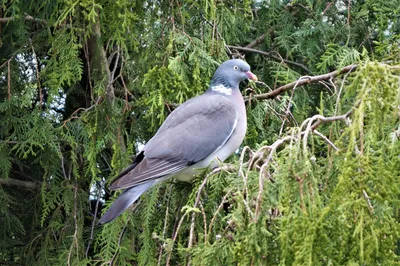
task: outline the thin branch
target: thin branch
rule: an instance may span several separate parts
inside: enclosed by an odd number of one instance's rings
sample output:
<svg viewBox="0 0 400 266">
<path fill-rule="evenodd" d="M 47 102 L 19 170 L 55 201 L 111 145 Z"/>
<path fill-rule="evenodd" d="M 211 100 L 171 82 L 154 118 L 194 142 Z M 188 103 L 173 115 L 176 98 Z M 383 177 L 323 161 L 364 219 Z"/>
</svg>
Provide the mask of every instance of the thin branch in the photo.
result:
<svg viewBox="0 0 400 266">
<path fill-rule="evenodd" d="M 320 81 L 325 80 L 330 80 L 330 79 L 340 75 L 346 73 L 354 71 L 357 67 L 359 65 L 355 64 L 353 64 L 345 67 L 339 70 L 336 70 L 332 72 L 326 74 L 314 76 L 311 76 L 306 79 L 303 78 L 305 77 L 301 77 L 302 80 L 297 80 L 288 84 L 282 86 L 270 92 L 263 94 L 253 95 L 252 97 L 258 100 L 272 99 L 276 97 L 286 91 L 295 87 L 295 86 L 300 87 L 311 83 Z M 244 99 L 247 100 L 247 97 Z"/>
<path fill-rule="evenodd" d="M 280 128 L 279 135 L 280 137 L 282 133 L 284 128 L 285 123 L 289 120 L 288 116 L 290 115 L 292 117 L 296 124 L 298 124 L 297 123 L 293 115 L 290 110 L 290 108 L 292 104 L 293 99 L 295 90 L 298 85 L 298 84 L 302 79 L 306 79 L 310 77 L 308 76 L 303 76 L 298 79 L 297 82 L 293 88 L 291 95 L 288 101 L 287 107 L 285 113 L 284 120 L 283 118 L 281 126 Z"/>
<path fill-rule="evenodd" d="M 263 42 L 264 42 L 265 39 L 267 35 L 267 33 L 265 33 L 263 34 L 251 42 L 247 45 L 246 44 L 246 48 L 252 48 L 256 47 Z"/>
<path fill-rule="evenodd" d="M 284 63 L 299 67 L 300 68 L 304 70 L 305 72 L 310 73 L 312 72 L 308 69 L 308 68 L 301 64 L 290 60 L 284 59 L 278 56 L 273 55 L 272 53 L 259 50 L 251 48 L 238 46 L 227 45 L 230 49 L 234 49 L 243 51 L 248 52 L 257 53 L 268 57 L 280 62 L 284 62 Z"/>
<path fill-rule="evenodd" d="M 78 202 L 77 196 L 78 186 L 77 181 L 75 178 L 74 191 L 74 210 L 73 214 L 74 224 L 74 232 L 72 242 L 69 250 L 67 264 L 69 266 L 71 265 L 71 256 L 73 249 L 73 248 L 75 245 L 77 257 L 79 251 L 78 238 L 77 233 L 78 235 L 78 230 L 77 211 L 77 200 Z"/>
<path fill-rule="evenodd" d="M 248 169 L 252 169 L 254 165 L 257 165 L 258 163 L 263 157 L 265 150 L 269 150 L 270 148 L 270 146 L 263 146 L 258 150 L 256 151 L 251 159 L 248 164 Z M 247 171 L 246 178 L 248 178 L 248 173 Z"/>
<path fill-rule="evenodd" d="M 96 101 L 93 105 L 87 108 L 83 108 L 81 107 L 77 109 L 71 114 L 70 118 L 66 119 L 63 123 L 63 126 L 66 126 L 66 123 L 70 121 L 75 118 L 75 119 L 80 117 L 76 116 L 76 115 L 79 111 L 86 112 L 92 109 L 97 106 L 100 102 L 100 101 L 102 98 L 103 97 L 99 96 Z"/>
<path fill-rule="evenodd" d="M 352 69 L 348 72 L 347 72 L 342 81 L 341 86 L 337 95 L 336 103 L 335 106 L 335 110 L 334 115 L 336 115 L 338 111 L 340 100 L 341 94 L 344 87 L 345 82 L 347 79 L 349 75 L 353 70 Z"/>
<path fill-rule="evenodd" d="M 37 22 L 44 25 L 47 24 L 46 20 L 32 17 L 33 16 L 27 15 L 23 18 L 26 21 Z M 7 23 L 9 22 L 18 19 L 15 17 L 3 17 L 5 18 L 0 18 L 0 23 Z"/>
<path fill-rule="evenodd" d="M 361 102 L 362 101 L 357 101 L 354 107 L 347 112 L 346 114 L 338 116 L 326 117 L 325 117 L 321 115 L 315 115 L 312 117 L 305 120 L 300 127 L 300 131 L 307 123 L 307 128 L 300 134 L 303 134 L 303 149 L 304 153 L 307 153 L 307 148 L 308 136 L 310 132 L 315 131 L 315 130 L 320 124 L 330 122 L 341 120 L 348 124 L 348 120 L 349 116 L 353 113 L 354 109 L 358 107 Z M 331 146 L 334 147 L 333 144 L 334 143 L 330 143 Z"/>
<path fill-rule="evenodd" d="M 207 231 L 207 218 L 205 212 L 204 206 L 202 202 L 200 201 L 199 203 L 201 212 L 203 217 L 204 233 L 204 239 L 206 240 L 208 238 Z"/>
<path fill-rule="evenodd" d="M 350 22 L 351 14 L 350 10 L 351 8 L 351 0 L 348 0 L 347 11 L 347 18 L 346 25 L 349 26 L 350 26 Z M 349 31 L 350 33 L 350 30 Z"/>
<path fill-rule="evenodd" d="M 11 59 L 7 61 L 8 71 L 7 75 L 8 79 L 7 78 L 8 90 L 8 99 L 10 102 L 11 98 L 11 70 L 10 61 Z"/>
<path fill-rule="evenodd" d="M 321 133 L 315 129 L 313 132 L 314 134 L 318 136 L 322 139 L 334 149 L 336 150 L 334 151 L 339 151 L 339 149 L 325 136 Z"/>
<path fill-rule="evenodd" d="M 192 246 L 194 236 L 194 232 L 195 220 L 196 212 L 192 212 L 191 222 L 189 238 L 188 247 L 189 250 Z M 201 193 L 206 183 L 209 176 L 208 174 L 204 179 L 198 190 L 198 191 L 195 202 L 193 208 L 197 208 L 198 203 L 199 204 Z"/>
<path fill-rule="evenodd" d="M 33 56 L 35 60 L 35 66 L 36 72 L 37 84 L 39 91 L 39 109 L 43 108 L 42 107 L 43 101 L 43 95 L 40 80 L 39 65 L 38 58 L 37 58 L 35 50 L 31 39 L 29 39 L 29 40 L 33 54 Z"/>
<path fill-rule="evenodd" d="M 321 124 L 324 123 L 341 120 L 344 121 L 348 126 L 348 119 L 352 114 L 356 108 L 360 105 L 361 101 L 362 100 L 360 100 L 355 103 L 355 104 L 348 112 L 342 115 L 329 117 L 319 116 L 320 115 L 313 116 L 319 119 L 312 125 L 311 129 L 314 130 Z"/>
<path fill-rule="evenodd" d="M 0 69 L 4 67 L 9 63 L 7 62 L 11 60 L 15 57 L 13 55 L 11 58 L 7 60 L 1 65 L 0 64 Z"/>
<path fill-rule="evenodd" d="M 166 260 L 166 266 L 169 266 L 170 264 L 171 257 L 173 248 L 175 242 L 179 231 L 185 217 L 187 216 L 188 212 L 185 212 L 182 216 L 178 224 L 172 240 L 172 244 Z"/>
<path fill-rule="evenodd" d="M 88 78 L 88 83 L 90 90 L 90 98 L 92 102 L 93 100 L 93 90 L 91 74 L 91 67 L 90 62 L 89 49 L 87 40 L 86 40 L 83 48 L 84 52 L 84 54 L 86 61 L 88 75 L 87 80 Z"/>
<path fill-rule="evenodd" d="M 126 230 L 128 223 L 123 227 L 123 228 L 120 234 L 118 241 L 118 248 L 119 249 L 121 245 L 122 238 Z M 109 266 L 112 266 L 113 262 L 115 259 L 118 253 L 118 250 L 117 251 L 117 252 L 115 252 L 113 257 L 109 262 Z M 103 263 L 102 265 L 104 265 Z"/>
<path fill-rule="evenodd" d="M 167 202 L 165 215 L 164 220 L 163 231 L 162 235 L 162 239 L 165 239 L 165 237 L 167 229 L 168 222 L 169 206 L 170 201 L 172 192 L 172 186 L 169 186 L 169 190 L 166 194 L 168 198 Z M 159 252 L 158 261 L 157 265 L 160 266 L 161 264 L 161 262 L 164 246 L 165 245 L 161 245 L 160 248 Z"/>
<path fill-rule="evenodd" d="M 28 181 L 24 181 L 12 178 L 6 178 L 8 179 L 2 178 L 0 178 L 0 186 L 13 187 L 13 188 L 29 190 L 40 190 L 42 185 L 40 184 L 42 183 Z"/>
<path fill-rule="evenodd" d="M 64 178 L 67 179 L 68 179 L 68 177 L 65 170 L 65 166 L 64 159 L 61 149 L 60 144 L 59 146 L 61 158 L 61 166 Z"/>
<path fill-rule="evenodd" d="M 334 1 L 328 3 L 327 4 L 323 12 L 322 11 L 322 16 L 325 16 L 326 13 L 330 8 L 334 2 Z"/>
<path fill-rule="evenodd" d="M 97 21 L 93 24 L 92 28 L 93 32 L 92 34 L 90 43 L 93 54 L 92 57 L 98 56 L 97 60 L 91 60 L 99 65 L 95 66 L 100 70 L 101 75 L 105 75 L 104 84 L 106 88 L 106 97 L 107 101 L 111 106 L 114 101 L 115 95 L 114 87 L 112 83 L 113 78 L 110 70 L 110 66 L 108 63 L 108 59 L 106 53 L 106 51 L 103 46 L 100 42 L 102 34 L 100 26 L 100 21 L 99 17 L 100 10 L 97 10 Z"/>
<path fill-rule="evenodd" d="M 96 217 L 98 210 L 99 204 L 101 197 L 101 193 L 102 189 L 98 187 L 97 199 L 96 202 L 93 218 L 91 227 L 91 231 L 89 241 L 87 247 L 85 255 L 87 259 L 88 257 L 88 255 L 91 244 L 93 240 L 94 230 L 94 228 L 96 224 Z"/>
<path fill-rule="evenodd" d="M 31 176 L 23 172 L 20 172 L 24 170 L 21 169 L 21 171 L 16 171 L 18 170 L 11 169 L 11 171 L 12 173 L 27 179 L 32 180 L 32 182 L 36 182 L 37 184 L 41 186 L 42 183 Z"/>
<path fill-rule="evenodd" d="M 372 205 L 369 197 L 366 191 L 363 188 L 363 195 L 365 199 L 367 202 L 367 204 L 371 214 L 374 214 L 374 209 L 373 205 Z"/>
<path fill-rule="evenodd" d="M 239 161 L 239 167 L 238 172 L 241 177 L 242 175 L 244 191 L 245 196 L 244 200 L 248 202 L 248 198 L 249 194 L 247 184 L 247 175 L 244 174 L 243 169 L 243 165 L 244 157 L 246 153 L 246 151 L 249 151 L 250 156 L 250 160 L 253 156 L 253 151 L 247 146 L 245 146 L 242 151 Z"/>
<path fill-rule="evenodd" d="M 298 183 L 299 187 L 300 204 L 302 211 L 306 212 L 306 208 L 304 202 L 304 178 L 300 178 L 296 173 L 295 178 Z"/>
<path fill-rule="evenodd" d="M 229 189 L 227 193 L 226 193 L 222 199 L 220 204 L 214 214 L 212 219 L 211 220 L 208 228 L 208 232 L 206 236 L 205 237 L 207 243 L 209 241 L 209 237 L 211 234 L 212 227 L 216 219 L 218 214 L 223 207 L 225 202 L 226 202 L 227 197 L 229 196 L 232 191 L 232 187 L 231 189 Z"/>
<path fill-rule="evenodd" d="M 114 82 L 115 73 L 117 69 L 120 56 L 120 49 L 118 46 L 117 50 L 117 54 L 116 59 L 114 65 L 114 67 L 111 73 L 109 82 L 108 86 L 111 86 Z"/>
</svg>

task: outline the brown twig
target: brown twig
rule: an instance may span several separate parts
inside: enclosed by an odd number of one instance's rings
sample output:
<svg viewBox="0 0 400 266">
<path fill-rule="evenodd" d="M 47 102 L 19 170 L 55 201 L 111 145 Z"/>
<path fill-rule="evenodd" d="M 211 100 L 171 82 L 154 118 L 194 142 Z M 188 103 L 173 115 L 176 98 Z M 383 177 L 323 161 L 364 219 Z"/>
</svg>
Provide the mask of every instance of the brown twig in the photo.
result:
<svg viewBox="0 0 400 266">
<path fill-rule="evenodd" d="M 320 124 L 330 122 L 336 121 L 340 120 L 345 122 L 347 126 L 348 123 L 349 125 L 348 117 L 353 113 L 354 109 L 358 107 L 361 102 L 362 101 L 358 101 L 353 108 L 349 110 L 346 114 L 342 115 L 329 117 L 325 117 L 321 115 L 316 115 L 312 117 L 305 120 L 300 127 L 300 131 L 303 136 L 303 152 L 307 154 L 307 147 L 308 137 L 309 133 L 315 130 Z M 302 132 L 302 128 L 307 124 L 307 128 Z M 335 148 L 335 146 L 329 141 L 331 146 Z M 325 140 L 329 140 L 324 138 L 323 138 Z"/>
<path fill-rule="evenodd" d="M 125 113 L 129 108 L 128 109 L 129 103 L 128 93 L 132 98 L 136 98 L 135 97 L 128 89 L 125 82 L 121 70 L 120 77 L 124 90 L 125 94 L 125 104 L 123 112 L 125 115 Z M 137 82 L 138 77 L 137 77 L 130 83 L 133 84 L 136 80 Z"/>
<path fill-rule="evenodd" d="M 106 99 L 108 104 L 112 105 L 114 101 L 115 97 L 115 89 L 112 83 L 113 78 L 111 74 L 110 67 L 107 56 L 106 51 L 102 45 L 98 45 L 98 42 L 101 38 L 102 34 L 100 25 L 100 21 L 98 18 L 92 27 L 93 32 L 92 33 L 91 40 L 93 47 L 93 51 L 97 51 L 95 52 L 98 53 L 99 60 L 97 60 L 98 67 L 100 70 L 105 75 L 106 79 L 104 79 L 104 85 L 106 88 Z M 98 16 L 100 11 L 101 10 L 97 10 Z"/>
<path fill-rule="evenodd" d="M 77 200 L 78 202 L 77 196 L 78 186 L 77 181 L 75 178 L 74 191 L 74 210 L 73 214 L 74 224 L 74 232 L 72 241 L 71 246 L 69 250 L 67 264 L 69 266 L 71 265 L 71 256 L 74 245 L 76 249 L 76 254 L 78 254 L 79 245 L 78 244 L 78 235 L 77 237 L 78 231 L 77 210 Z"/>
<path fill-rule="evenodd" d="M 325 16 L 326 13 L 330 8 L 335 1 L 334 1 L 327 3 L 327 4 L 323 12 L 322 11 L 322 16 Z"/>
<path fill-rule="evenodd" d="M 23 19 L 26 21 L 37 22 L 44 25 L 47 24 L 46 20 L 42 19 L 35 18 L 29 15 L 26 15 Z M 0 23 L 7 23 L 11 21 L 18 19 L 14 17 L 3 17 L 5 18 L 0 18 Z"/>
<path fill-rule="evenodd" d="M 88 83 L 90 90 L 90 98 L 92 102 L 93 100 L 93 89 L 92 85 L 91 70 L 90 59 L 89 52 L 88 48 L 89 50 L 87 39 L 83 48 L 84 52 L 84 54 L 86 61 L 88 75 L 87 80 L 88 78 Z"/>
<path fill-rule="evenodd" d="M 249 151 L 250 155 L 250 160 L 253 156 L 253 153 L 251 149 L 247 146 L 245 146 L 242 151 L 239 161 L 239 167 L 238 172 L 241 177 L 242 177 L 243 181 L 244 192 L 245 196 L 245 200 L 248 201 L 248 194 L 247 180 L 247 176 L 243 173 L 243 169 L 244 163 L 243 164 L 244 158 L 244 157 L 247 151 Z"/>
<path fill-rule="evenodd" d="M 265 39 L 267 35 L 267 33 L 266 33 L 262 34 L 262 35 L 258 37 L 247 45 L 244 47 L 248 48 L 252 48 L 256 47 L 263 42 L 264 42 Z"/>
<path fill-rule="evenodd" d="M 349 26 L 350 26 L 350 22 L 351 14 L 350 10 L 351 8 L 351 0 L 348 0 L 347 11 L 347 18 L 346 25 Z"/>
<path fill-rule="evenodd" d="M 40 190 L 42 186 L 42 184 L 37 182 L 25 181 L 20 180 L 18 179 L 10 178 L 4 179 L 6 178 L 0 178 L 0 187 L 2 186 L 13 187 L 18 189 L 35 190 Z"/>
<path fill-rule="evenodd" d="M 296 180 L 298 181 L 299 189 L 300 200 L 300 204 L 302 211 L 306 212 L 306 208 L 304 202 L 304 187 L 303 189 L 304 182 L 304 178 L 301 178 L 297 175 L 295 175 Z"/>
<path fill-rule="evenodd" d="M 286 109 L 284 118 L 279 132 L 279 136 L 281 136 L 282 132 L 283 132 L 284 126 L 287 120 L 289 115 L 292 117 L 296 124 L 297 124 L 297 122 L 294 118 L 293 114 L 291 113 L 290 109 L 293 99 L 295 90 L 298 85 L 299 82 L 304 79 L 308 79 L 310 77 L 308 76 L 303 76 L 298 79 L 297 82 L 293 88 L 291 95 L 288 101 L 287 107 Z"/>
<path fill-rule="evenodd" d="M 64 158 L 61 150 L 61 147 L 59 146 L 61 158 L 61 166 L 64 178 L 66 179 L 70 179 L 69 178 L 66 173 L 65 168 Z"/>
<path fill-rule="evenodd" d="M 87 259 L 88 257 L 88 255 L 91 244 L 93 240 L 94 230 L 94 228 L 96 224 L 96 216 L 98 211 L 99 203 L 100 202 L 102 189 L 100 188 L 98 188 L 97 198 L 94 213 L 91 228 L 90 238 L 89 239 L 85 255 Z"/>
<path fill-rule="evenodd" d="M 372 205 L 369 197 L 366 191 L 363 188 L 363 195 L 365 199 L 367 202 L 367 204 L 371 214 L 374 214 L 374 209 L 373 205 Z"/>
<path fill-rule="evenodd" d="M 167 228 L 168 221 L 169 207 L 170 198 L 171 196 L 172 186 L 169 186 L 169 190 L 167 194 L 168 198 L 167 202 L 165 215 L 163 228 L 162 239 L 165 239 L 165 236 Z M 161 264 L 162 257 L 164 246 L 165 245 L 161 245 L 160 248 L 159 252 L 158 261 L 157 265 L 160 266 Z"/>
<path fill-rule="evenodd" d="M 318 136 L 322 139 L 328 144 L 336 151 L 339 151 L 339 149 L 325 136 L 321 133 L 315 129 L 314 129 L 313 133 Z"/>
<path fill-rule="evenodd" d="M 121 244 L 122 238 L 126 230 L 128 223 L 126 223 L 121 232 L 118 240 L 118 248 L 120 248 Z M 110 265 L 108 266 L 112 266 L 113 262 L 115 259 L 118 253 L 118 249 L 116 253 L 115 251 L 113 258 L 108 262 L 101 264 L 103 265 L 107 263 Z"/>
<path fill-rule="evenodd" d="M 194 232 L 195 220 L 196 212 L 192 212 L 191 222 L 189 238 L 188 246 L 189 250 L 192 246 L 194 236 Z M 193 208 L 197 208 L 198 203 L 199 204 L 201 193 L 207 182 L 207 180 L 210 175 L 207 175 L 204 179 L 198 190 L 198 191 L 195 202 Z M 215 168 L 218 169 L 220 168 Z M 212 173 L 215 171 L 211 172 Z"/>
<path fill-rule="evenodd" d="M 7 75 L 8 81 L 7 79 L 8 89 L 8 99 L 10 102 L 11 98 L 11 73 L 10 60 L 7 61 L 8 71 Z"/>
<path fill-rule="evenodd" d="M 227 197 L 229 196 L 232 191 L 232 187 L 231 189 L 229 189 L 227 193 L 226 193 L 222 199 L 220 204 L 214 214 L 211 220 L 208 228 L 208 232 L 206 236 L 205 237 L 205 241 L 207 242 L 209 241 L 209 237 L 211 234 L 212 227 L 216 219 L 218 214 L 223 207 L 225 202 L 226 202 Z"/>
<path fill-rule="evenodd" d="M 300 81 L 297 80 L 288 84 L 282 86 L 270 92 L 262 94 L 254 95 L 253 96 L 254 99 L 261 100 L 272 99 L 276 97 L 286 91 L 295 87 L 295 86 L 300 87 L 307 84 L 324 80 L 330 80 L 330 79 L 342 74 L 354 71 L 357 67 L 359 65 L 355 64 L 353 64 L 342 68 L 342 69 L 331 72 L 326 74 L 314 76 L 311 76 L 306 79 L 305 80 L 303 76 Z M 245 97 L 245 100 L 247 100 L 247 97 Z"/>
<path fill-rule="evenodd" d="M 199 203 L 201 212 L 203 217 L 204 233 L 204 239 L 206 239 L 208 237 L 207 232 L 207 218 L 205 212 L 204 206 L 202 202 L 200 201 Z"/>
<path fill-rule="evenodd" d="M 340 100 L 341 94 L 343 90 L 345 82 L 347 79 L 349 75 L 353 70 L 351 68 L 350 71 L 346 73 L 346 74 L 343 79 L 341 85 L 337 94 L 337 97 L 335 106 L 335 110 L 334 115 L 336 115 L 338 111 Z"/>
<path fill-rule="evenodd" d="M 120 49 L 121 48 L 117 47 L 117 54 L 114 65 L 113 70 L 111 72 L 109 83 L 108 87 L 109 86 L 111 86 L 117 78 L 115 78 L 115 73 L 118 66 L 118 64 L 120 56 Z M 110 65 L 111 61 L 110 63 L 109 61 L 109 67 Z M 122 72 L 122 68 L 121 66 L 121 70 Z"/>
<path fill-rule="evenodd" d="M 87 108 L 83 108 L 81 107 L 77 109 L 71 114 L 70 118 L 66 119 L 63 123 L 64 128 L 65 127 L 67 122 L 72 121 L 70 120 L 75 119 L 79 118 L 79 117 L 75 115 L 80 111 L 86 112 L 92 109 L 97 106 L 100 102 L 100 101 L 102 98 L 103 97 L 99 96 L 95 103 L 91 106 Z"/>
<path fill-rule="evenodd" d="M 177 226 L 174 234 L 172 240 L 172 244 L 166 260 L 166 266 L 169 266 L 170 264 L 171 257 L 173 249 L 174 244 L 176 240 L 178 233 L 183 222 L 188 213 L 189 212 L 185 212 L 182 216 Z"/>
</svg>

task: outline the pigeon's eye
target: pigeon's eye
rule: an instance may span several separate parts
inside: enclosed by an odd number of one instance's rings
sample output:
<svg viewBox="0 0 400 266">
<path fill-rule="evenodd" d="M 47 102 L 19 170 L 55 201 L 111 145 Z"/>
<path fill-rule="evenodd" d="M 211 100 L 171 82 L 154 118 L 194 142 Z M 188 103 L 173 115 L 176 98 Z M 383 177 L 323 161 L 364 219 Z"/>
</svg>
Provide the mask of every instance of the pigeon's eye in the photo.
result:
<svg viewBox="0 0 400 266">
<path fill-rule="evenodd" d="M 238 70 L 238 66 L 234 66 L 233 68 L 234 70 Z"/>
</svg>

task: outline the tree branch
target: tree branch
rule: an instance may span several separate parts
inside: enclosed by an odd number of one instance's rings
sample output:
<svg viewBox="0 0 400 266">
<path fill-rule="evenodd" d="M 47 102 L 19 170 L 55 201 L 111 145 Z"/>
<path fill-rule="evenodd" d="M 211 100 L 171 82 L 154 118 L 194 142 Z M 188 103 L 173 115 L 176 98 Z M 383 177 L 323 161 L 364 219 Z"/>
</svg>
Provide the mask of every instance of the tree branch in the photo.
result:
<svg viewBox="0 0 400 266">
<path fill-rule="evenodd" d="M 26 15 L 24 18 L 25 21 L 37 22 L 44 25 L 45 24 L 47 24 L 46 20 L 42 19 L 35 18 L 29 15 Z M 0 23 L 7 23 L 9 22 L 18 19 L 15 17 L 3 17 L 5 18 L 0 18 Z"/>
<path fill-rule="evenodd" d="M 267 33 L 265 33 L 263 34 L 247 45 L 246 44 L 246 48 L 252 48 L 256 47 L 264 41 L 267 35 Z"/>
<path fill-rule="evenodd" d="M 0 178 L 0 186 L 4 186 L 14 188 L 29 190 L 37 190 L 41 189 L 41 184 L 37 182 L 23 181 L 16 179 L 10 178 L 4 179 L 6 178 Z"/>
<path fill-rule="evenodd" d="M 274 26 L 270 28 L 269 29 L 266 33 L 265 33 L 258 37 L 247 45 L 246 44 L 246 48 L 252 48 L 256 47 L 262 43 L 264 42 L 265 38 L 269 35 L 273 35 L 274 31 L 276 27 Z"/>
<path fill-rule="evenodd" d="M 276 97 L 286 91 L 295 87 L 298 87 L 315 82 L 318 82 L 324 80 L 329 80 L 333 78 L 342 74 L 354 71 L 357 67 L 359 65 L 355 64 L 353 64 L 342 68 L 342 69 L 338 70 L 325 74 L 316 76 L 312 76 L 302 77 L 300 79 L 288 84 L 282 86 L 270 92 L 262 94 L 254 95 L 251 97 L 259 100 L 272 99 Z M 248 97 L 244 98 L 247 102 L 248 98 Z"/>
<path fill-rule="evenodd" d="M 104 75 L 107 77 L 104 80 L 104 85 L 106 89 L 106 98 L 109 104 L 112 104 L 115 98 L 114 87 L 112 83 L 113 79 L 112 73 L 110 69 L 110 65 L 109 65 L 107 56 L 106 51 L 102 44 L 100 40 L 102 35 L 100 26 L 100 10 L 97 10 L 97 21 L 93 24 L 92 28 L 93 32 L 88 42 L 89 48 L 89 53 L 92 64 L 94 64 L 94 69 L 96 70 L 98 79 L 101 80 Z"/>
</svg>

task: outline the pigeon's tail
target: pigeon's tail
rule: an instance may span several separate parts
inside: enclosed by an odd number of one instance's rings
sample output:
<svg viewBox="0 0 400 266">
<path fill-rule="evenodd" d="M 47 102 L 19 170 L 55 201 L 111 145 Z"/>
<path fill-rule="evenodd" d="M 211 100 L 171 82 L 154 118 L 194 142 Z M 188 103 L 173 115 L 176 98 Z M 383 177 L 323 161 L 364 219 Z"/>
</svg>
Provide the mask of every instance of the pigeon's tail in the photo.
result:
<svg viewBox="0 0 400 266">
<path fill-rule="evenodd" d="M 113 203 L 112 205 L 101 218 L 99 221 L 99 224 L 102 224 L 110 222 L 121 214 L 127 209 L 146 191 L 154 184 L 155 180 L 150 180 L 131 188 L 126 189 Z"/>
</svg>

